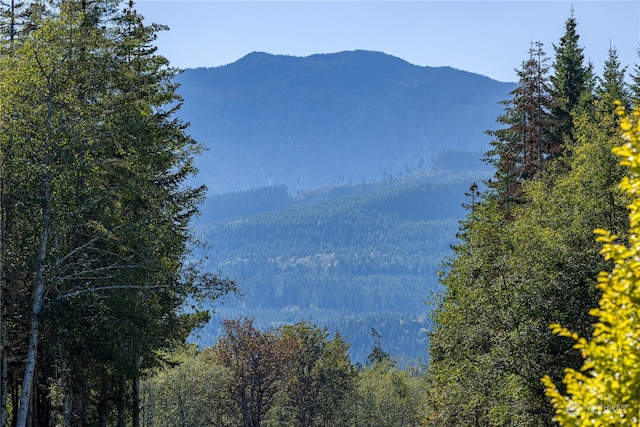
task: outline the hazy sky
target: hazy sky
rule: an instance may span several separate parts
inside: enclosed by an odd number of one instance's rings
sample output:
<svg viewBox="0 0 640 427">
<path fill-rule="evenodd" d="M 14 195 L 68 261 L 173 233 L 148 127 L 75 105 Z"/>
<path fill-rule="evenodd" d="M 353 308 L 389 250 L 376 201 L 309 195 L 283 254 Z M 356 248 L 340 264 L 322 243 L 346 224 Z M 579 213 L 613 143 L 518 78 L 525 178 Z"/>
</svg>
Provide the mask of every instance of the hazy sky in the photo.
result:
<svg viewBox="0 0 640 427">
<path fill-rule="evenodd" d="M 157 42 L 161 52 L 177 67 L 219 66 L 233 62 L 253 51 L 299 56 L 359 49 L 382 51 L 421 66 L 448 66 L 485 75 L 503 81 L 517 81 L 514 70 L 524 61 L 531 41 L 542 41 L 549 56 L 553 58 L 553 45 L 558 43 L 573 4 L 581 46 L 585 48 L 585 58 L 593 62 L 600 74 L 610 44 L 616 48 L 623 66 L 640 62 L 637 51 L 640 46 L 640 0 L 614 1 L 435 1 L 425 0 L 403 1 L 320 1 L 298 0 L 290 1 L 138 0 L 136 8 L 148 21 L 169 25 L 170 31 L 161 33 Z"/>
</svg>

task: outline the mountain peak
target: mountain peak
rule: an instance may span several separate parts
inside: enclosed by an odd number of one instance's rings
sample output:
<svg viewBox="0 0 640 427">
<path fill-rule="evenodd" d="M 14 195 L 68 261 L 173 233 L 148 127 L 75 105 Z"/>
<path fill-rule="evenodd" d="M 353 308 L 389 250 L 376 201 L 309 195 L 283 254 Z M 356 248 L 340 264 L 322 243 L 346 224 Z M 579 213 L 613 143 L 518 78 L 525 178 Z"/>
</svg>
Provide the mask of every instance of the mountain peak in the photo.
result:
<svg viewBox="0 0 640 427">
<path fill-rule="evenodd" d="M 293 190 L 308 190 L 326 185 L 339 179 L 345 182 L 379 181 L 384 177 L 414 168 L 419 163 L 428 168 L 442 151 L 459 150 L 477 153 L 488 150 L 486 130 L 495 128 L 495 119 L 501 112 L 499 101 L 507 98 L 514 85 L 495 81 L 483 76 L 446 67 L 421 67 L 382 52 L 357 50 L 300 57 L 254 52 L 227 66 L 186 71 L 178 77 L 184 101 L 181 117 L 192 124 L 190 131 L 195 139 L 204 143 L 210 150 L 197 161 L 205 181 L 213 193 L 253 188 L 264 185 L 286 185 Z"/>
<path fill-rule="evenodd" d="M 391 59 L 407 63 L 408 62 L 396 57 L 379 51 L 363 50 L 349 50 L 347 51 L 341 51 L 333 53 L 319 53 L 306 56 L 299 56 L 275 54 L 259 51 L 252 52 L 239 59 L 237 62 L 240 63 L 247 61 L 270 61 L 279 60 L 287 62 L 349 62 L 374 59 L 377 58 Z"/>
</svg>

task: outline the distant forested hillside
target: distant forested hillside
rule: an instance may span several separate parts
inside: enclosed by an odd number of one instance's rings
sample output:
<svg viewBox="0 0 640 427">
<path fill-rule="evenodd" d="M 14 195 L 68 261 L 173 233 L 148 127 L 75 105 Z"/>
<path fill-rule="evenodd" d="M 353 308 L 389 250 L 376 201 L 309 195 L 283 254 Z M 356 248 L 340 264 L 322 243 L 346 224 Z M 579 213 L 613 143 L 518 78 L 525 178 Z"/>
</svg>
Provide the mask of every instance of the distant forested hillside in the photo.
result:
<svg viewBox="0 0 640 427">
<path fill-rule="evenodd" d="M 297 196 L 289 196 L 285 187 L 267 187 L 209 198 L 205 208 L 206 218 L 219 218 L 215 221 L 198 226 L 200 237 L 208 243 L 209 269 L 239 279 L 242 297 L 217 308 L 217 313 L 200 338 L 200 343 L 213 344 L 220 331 L 221 320 L 242 315 L 255 316 L 258 326 L 267 328 L 304 319 L 340 332 L 352 346 L 351 356 L 354 361 L 364 363 L 374 344 L 371 332 L 372 326 L 381 334 L 383 349 L 402 360 L 427 359 L 426 331 L 430 329 L 429 308 L 424 302 L 438 287 L 436 273 L 442 260 L 447 256 L 463 213 L 462 203 L 472 181 L 469 175 L 438 174 L 433 173 L 412 176 L 386 183 L 331 187 Z"/>
<path fill-rule="evenodd" d="M 301 58 L 254 53 L 224 67 L 187 70 L 177 78 L 185 101 L 180 116 L 191 123 L 190 133 L 208 148 L 197 160 L 201 179 L 211 190 L 196 224 L 201 238 L 208 246 L 200 255 L 208 257 L 208 270 L 239 279 L 242 297 L 221 307 L 200 337 L 201 344 L 214 344 L 223 319 L 242 315 L 255 316 L 257 325 L 266 328 L 305 319 L 349 337 L 354 361 L 364 362 L 374 343 L 370 327 L 379 331 L 385 351 L 406 360 L 426 357 L 426 331 L 430 329 L 429 308 L 423 301 L 438 287 L 436 273 L 454 238 L 469 185 L 490 175 L 492 168 L 481 161 L 489 145 L 485 131 L 492 128 L 501 108 L 499 103 L 515 85 L 450 68 L 419 67 L 380 52 L 354 51 Z"/>
<path fill-rule="evenodd" d="M 292 193 L 316 189 L 331 184 L 355 184 L 374 182 L 433 168 L 486 168 L 479 160 L 488 146 L 489 138 L 484 131 L 494 128 L 494 121 L 501 111 L 500 101 L 506 98 L 514 84 L 498 82 L 483 76 L 446 67 L 418 67 L 398 58 L 377 52 L 354 51 L 304 57 L 276 56 L 264 53 L 253 53 L 227 66 L 212 68 L 188 69 L 176 79 L 181 85 L 179 91 L 185 100 L 180 116 L 192 124 L 188 131 L 209 149 L 196 160 L 201 171 L 198 180 L 207 184 L 211 194 L 275 185 L 286 185 Z M 464 163 L 447 161 L 453 157 L 464 157 Z"/>
</svg>

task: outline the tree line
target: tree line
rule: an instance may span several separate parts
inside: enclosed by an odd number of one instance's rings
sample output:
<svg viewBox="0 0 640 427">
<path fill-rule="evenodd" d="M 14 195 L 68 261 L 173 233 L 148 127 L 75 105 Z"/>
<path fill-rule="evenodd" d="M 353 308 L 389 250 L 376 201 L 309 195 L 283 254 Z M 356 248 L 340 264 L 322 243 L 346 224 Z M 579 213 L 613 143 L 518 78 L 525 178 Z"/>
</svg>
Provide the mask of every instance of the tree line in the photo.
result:
<svg viewBox="0 0 640 427">
<path fill-rule="evenodd" d="M 169 363 L 178 365 L 171 369 L 162 369 L 143 383 L 142 414 L 143 426 L 190 426 L 234 426 L 255 427 L 268 425 L 281 426 L 379 426 L 398 427 L 419 425 L 425 413 L 426 385 L 420 376 L 397 368 L 390 357 L 382 350 L 379 342 L 373 347 L 367 366 L 354 367 L 349 358 L 349 345 L 339 333 L 330 338 L 326 330 L 305 322 L 299 322 L 274 329 L 261 331 L 254 324 L 253 319 L 240 318 L 224 321 L 224 332 L 214 346 L 200 350 L 190 347 L 170 355 Z"/>
<path fill-rule="evenodd" d="M 131 2 L 69 0 L 21 2 L 11 0 L 0 5 L 0 351 L 0 425 L 18 426 L 140 426 L 140 380 L 144 372 L 159 363 L 159 350 L 167 350 L 184 341 L 193 328 L 209 320 L 206 310 L 185 311 L 185 302 L 216 297 L 234 287 L 234 283 L 201 272 L 198 265 L 188 262 L 191 237 L 189 225 L 205 190 L 186 186 L 183 181 L 195 172 L 192 161 L 200 146 L 185 133 L 185 125 L 174 115 L 181 104 L 173 80 L 176 72 L 152 45 L 161 26 L 144 24 Z"/>
<path fill-rule="evenodd" d="M 593 65 L 585 62 L 573 12 L 565 24 L 565 33 L 554 48 L 553 63 L 539 42 L 532 43 L 527 58 L 518 70 L 519 82 L 497 123 L 503 127 L 490 132 L 494 140 L 486 159 L 496 169 L 486 191 L 478 193 L 461 226 L 454 255 L 447 261 L 443 279 L 445 292 L 434 314 L 434 328 L 430 336 L 431 363 L 428 375 L 432 397 L 432 417 L 429 425 L 555 426 L 553 405 L 562 410 L 572 406 L 562 395 L 567 390 L 572 393 L 580 387 L 575 374 L 558 392 L 551 384 L 562 384 L 566 368 L 578 373 L 589 353 L 575 350 L 573 337 L 590 336 L 594 331 L 594 312 L 604 288 L 595 284 L 600 271 L 610 270 L 612 257 L 603 258 L 592 230 L 606 228 L 624 243 L 631 238 L 627 208 L 632 198 L 617 185 L 626 172 L 611 150 L 624 144 L 614 101 L 623 109 L 640 102 L 640 67 L 636 65 L 627 84 L 627 68 L 620 64 L 615 47 L 611 47 L 602 75 L 596 76 Z M 583 404 L 582 415 L 556 415 L 568 425 L 594 425 L 598 410 L 588 413 Z M 624 403 L 635 407 L 633 391 L 629 390 Z M 603 396 L 590 400 L 606 399 L 606 390 L 600 389 Z M 551 324 L 560 335 L 551 334 Z M 603 375 L 615 373 L 606 368 Z M 544 392 L 554 397 L 553 404 Z M 594 366 L 590 361 L 583 369 Z"/>
</svg>

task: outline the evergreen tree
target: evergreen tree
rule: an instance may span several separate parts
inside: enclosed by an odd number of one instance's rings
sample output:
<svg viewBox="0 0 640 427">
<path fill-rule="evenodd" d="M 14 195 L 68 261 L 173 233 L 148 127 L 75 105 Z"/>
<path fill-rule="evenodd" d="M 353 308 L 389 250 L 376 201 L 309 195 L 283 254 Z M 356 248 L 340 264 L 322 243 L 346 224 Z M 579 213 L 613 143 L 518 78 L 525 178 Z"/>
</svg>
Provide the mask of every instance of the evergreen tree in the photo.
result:
<svg viewBox="0 0 640 427">
<path fill-rule="evenodd" d="M 64 1 L 48 5 L 32 4 L 28 32 L 24 32 L 9 54 L 0 57 L 0 144 L 2 204 L 2 327 L 3 331 L 2 398 L 6 403 L 9 381 L 16 381 L 12 399 L 17 402 L 16 389 L 22 393 L 10 419 L 13 425 L 106 425 L 114 412 L 117 426 L 139 425 L 139 380 L 143 372 L 157 362 L 157 351 L 183 341 L 193 328 L 209 318 L 205 312 L 179 314 L 187 299 L 215 298 L 234 284 L 201 274 L 196 266 L 187 266 L 190 222 L 205 189 L 185 187 L 183 180 L 195 171 L 191 160 L 198 148 L 174 114 L 180 103 L 172 80 L 176 72 L 156 53 L 153 41 L 160 26 L 144 26 L 132 6 L 119 12 L 117 0 L 86 2 Z M 12 378 L 7 378 L 6 353 L 27 363 L 11 367 Z"/>
<path fill-rule="evenodd" d="M 556 174 L 524 185 L 525 203 L 511 212 L 509 219 L 494 198 L 483 199 L 465 223 L 459 236 L 461 240 L 442 280 L 445 287 L 443 300 L 434 312 L 435 323 L 430 339 L 431 362 L 429 371 L 432 387 L 432 409 L 436 425 L 551 425 L 550 408 L 535 377 L 548 373 L 558 380 L 565 366 L 579 367 L 580 360 L 566 340 L 548 335 L 547 324 L 559 321 L 582 333 L 590 333 L 592 323 L 586 314 L 597 300 L 591 278 L 604 264 L 598 258 L 597 246 L 589 243 L 592 229 L 603 223 L 620 224 L 624 200 L 611 187 L 608 176 L 612 171 L 604 167 L 608 159 L 598 154 L 617 140 L 608 140 L 605 123 L 588 127 L 588 122 L 578 121 L 577 134 L 579 138 L 568 174 Z M 612 206 L 596 206 L 588 201 L 592 194 L 600 194 L 615 201 Z M 592 144 L 583 143 L 584 139 L 598 135 L 598 139 Z"/>
<path fill-rule="evenodd" d="M 4 0 L 0 2 L 0 31 L 2 43 L 5 49 L 10 49 L 12 45 L 18 42 L 30 28 L 29 21 L 29 9 L 24 1 L 14 0 Z"/>
<path fill-rule="evenodd" d="M 630 86 L 630 90 L 633 102 L 636 107 L 640 104 L 640 62 L 635 64 L 632 72 L 631 77 L 632 82 Z M 640 59 L 640 46 L 636 51 L 639 61 Z"/>
<path fill-rule="evenodd" d="M 532 179 L 539 173 L 547 168 L 551 157 L 557 154 L 559 147 L 550 141 L 549 110 L 551 101 L 549 89 L 547 58 L 541 42 L 531 43 L 529 58 L 523 62 L 521 69 L 517 71 L 519 78 L 519 85 L 511 92 L 512 100 L 504 101 L 505 113 L 496 120 L 507 127 L 487 133 L 495 138 L 492 143 L 493 149 L 486 153 L 486 161 L 496 168 L 495 178 L 488 183 L 505 206 L 520 202 L 523 182 Z"/>
<path fill-rule="evenodd" d="M 624 74 L 616 60 L 612 51 L 604 75 L 593 98 L 590 89 L 585 90 L 571 113 L 571 155 L 561 157 L 567 168 L 554 168 L 552 173 L 540 174 L 517 181 L 517 176 L 496 175 L 498 181 L 491 183 L 493 193 L 484 194 L 464 223 L 459 236 L 461 240 L 442 280 L 445 287 L 443 299 L 434 313 L 435 326 L 430 337 L 431 364 L 429 374 L 432 387 L 431 403 L 434 425 L 553 425 L 550 406 L 536 377 L 546 373 L 555 381 L 561 379 L 564 367 L 578 368 L 583 360 L 572 349 L 569 340 L 548 335 L 547 324 L 560 323 L 583 335 L 592 333 L 592 323 L 587 313 L 598 301 L 592 278 L 605 266 L 592 239 L 592 229 L 608 224 L 616 231 L 625 230 L 624 207 L 629 201 L 612 185 L 620 173 L 609 151 L 620 142 L 610 104 L 611 98 L 625 92 L 620 76 Z M 519 185 L 519 203 L 505 207 L 504 189 L 515 182 Z M 551 152 L 547 160 L 551 163 L 558 155 Z M 557 122 L 551 122 L 548 130 L 553 131 Z M 549 139 L 552 147 L 557 139 Z M 493 147 L 508 148 L 508 144 Z"/>
<path fill-rule="evenodd" d="M 572 8 L 570 17 L 565 21 L 565 32 L 558 45 L 554 45 L 555 59 L 553 64 L 554 72 L 550 77 L 552 101 L 551 108 L 551 116 L 553 123 L 552 143 L 563 148 L 559 151 L 570 149 L 571 144 L 574 140 L 572 115 L 580 105 L 580 103 L 590 90 L 593 78 L 592 65 L 585 66 L 583 48 L 579 46 L 579 36 L 577 32 L 577 24 Z"/>
<path fill-rule="evenodd" d="M 614 102 L 618 101 L 623 103 L 625 107 L 629 106 L 630 93 L 625 82 L 625 78 L 627 67 L 622 67 L 618 57 L 617 51 L 615 47 L 610 47 L 608 51 L 608 56 L 605 62 L 602 77 L 597 77 L 598 83 L 596 90 L 596 98 L 602 100 L 604 108 L 612 114 Z"/>
<path fill-rule="evenodd" d="M 367 363 L 371 365 L 386 364 L 393 365 L 394 363 L 390 355 L 386 352 L 382 350 L 381 345 L 381 335 L 376 329 L 372 327 L 371 330 L 371 334 L 376 340 L 375 344 L 371 352 L 367 358 Z"/>
</svg>

